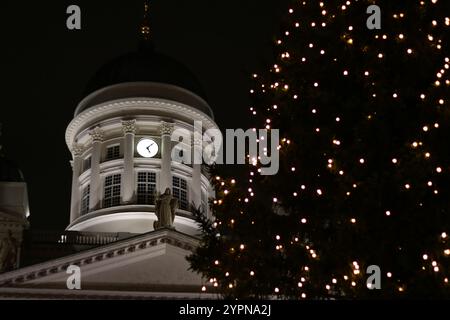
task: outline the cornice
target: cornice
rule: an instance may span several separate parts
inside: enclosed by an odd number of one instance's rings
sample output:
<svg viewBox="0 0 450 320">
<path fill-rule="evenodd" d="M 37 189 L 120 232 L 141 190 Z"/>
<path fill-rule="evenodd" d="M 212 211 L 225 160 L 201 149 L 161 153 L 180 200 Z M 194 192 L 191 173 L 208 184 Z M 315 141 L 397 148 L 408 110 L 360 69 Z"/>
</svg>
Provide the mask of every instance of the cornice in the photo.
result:
<svg viewBox="0 0 450 320">
<path fill-rule="evenodd" d="M 202 121 L 205 130 L 214 128 L 218 128 L 217 124 L 208 116 L 195 108 L 168 100 L 159 99 L 134 98 L 136 99 L 125 99 L 113 101 L 95 106 L 88 109 L 76 116 L 69 125 L 66 131 L 66 143 L 70 148 L 73 144 L 77 134 L 90 126 L 98 125 L 100 121 L 119 116 L 128 117 L 132 116 L 145 115 L 152 111 L 156 114 L 162 112 L 173 114 L 173 118 L 176 119 L 183 115 L 193 121 Z"/>
</svg>

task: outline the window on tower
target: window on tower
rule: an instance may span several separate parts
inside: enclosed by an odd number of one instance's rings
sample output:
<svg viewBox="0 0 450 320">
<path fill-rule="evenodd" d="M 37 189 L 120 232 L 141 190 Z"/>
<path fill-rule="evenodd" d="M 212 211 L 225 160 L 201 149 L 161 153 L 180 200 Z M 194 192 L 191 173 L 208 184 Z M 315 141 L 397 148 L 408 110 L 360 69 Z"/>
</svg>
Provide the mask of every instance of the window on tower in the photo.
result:
<svg viewBox="0 0 450 320">
<path fill-rule="evenodd" d="M 156 174 L 153 172 L 138 172 L 137 191 L 137 200 L 138 204 L 145 205 L 153 205 L 155 202 L 156 180 Z"/>
<path fill-rule="evenodd" d="M 117 175 L 112 175 L 105 178 L 104 191 L 103 203 L 103 207 L 106 208 L 117 206 L 119 206 L 121 202 L 121 175 L 119 174 Z"/>
<path fill-rule="evenodd" d="M 181 210 L 189 210 L 188 194 L 187 185 L 187 181 L 181 178 L 177 177 L 173 177 L 173 196 L 179 200 L 179 206 Z"/>
<path fill-rule="evenodd" d="M 92 161 L 92 160 L 91 156 L 90 156 L 85 159 L 84 158 L 83 165 L 83 170 L 84 172 L 90 169 L 91 169 Z"/>
<path fill-rule="evenodd" d="M 86 187 L 82 189 L 82 195 L 81 199 L 80 212 L 82 216 L 87 214 L 88 212 L 89 214 L 90 193 L 90 185 L 87 185 Z"/>
<path fill-rule="evenodd" d="M 107 148 L 106 155 L 106 159 L 104 160 L 109 161 L 119 159 L 120 159 L 120 145 L 114 145 L 116 146 L 111 146 Z"/>
</svg>

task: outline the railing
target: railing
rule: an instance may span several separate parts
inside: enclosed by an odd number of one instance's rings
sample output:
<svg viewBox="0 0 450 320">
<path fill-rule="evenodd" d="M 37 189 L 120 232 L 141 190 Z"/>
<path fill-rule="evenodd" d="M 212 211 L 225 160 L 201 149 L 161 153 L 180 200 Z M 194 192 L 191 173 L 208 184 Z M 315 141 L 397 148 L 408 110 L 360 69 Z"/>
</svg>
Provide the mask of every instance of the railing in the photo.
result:
<svg viewBox="0 0 450 320">
<path fill-rule="evenodd" d="M 87 246 L 97 246 L 104 245 L 135 236 L 134 234 L 128 233 L 100 233 L 78 232 L 69 231 L 57 232 L 47 232 L 42 231 L 38 232 L 32 232 L 30 236 L 32 243 L 49 244 L 78 245 Z"/>
</svg>

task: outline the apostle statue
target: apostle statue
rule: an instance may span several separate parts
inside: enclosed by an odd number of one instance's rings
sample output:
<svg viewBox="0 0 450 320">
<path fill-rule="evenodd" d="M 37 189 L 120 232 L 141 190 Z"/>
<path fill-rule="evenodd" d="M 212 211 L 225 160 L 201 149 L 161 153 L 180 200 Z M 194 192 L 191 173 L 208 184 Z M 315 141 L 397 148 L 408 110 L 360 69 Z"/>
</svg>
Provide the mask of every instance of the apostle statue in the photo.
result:
<svg viewBox="0 0 450 320">
<path fill-rule="evenodd" d="M 13 270 L 16 268 L 17 262 L 18 245 L 16 240 L 13 236 L 11 231 L 9 229 L 8 234 L 5 238 L 0 241 L 0 273 L 8 272 Z"/>
<path fill-rule="evenodd" d="M 158 219 L 159 220 L 154 222 L 154 229 L 167 228 L 174 229 L 174 222 L 176 210 L 178 209 L 178 199 L 174 198 L 171 193 L 171 189 L 167 188 L 164 194 L 157 197 L 156 202 L 155 212 Z"/>
</svg>

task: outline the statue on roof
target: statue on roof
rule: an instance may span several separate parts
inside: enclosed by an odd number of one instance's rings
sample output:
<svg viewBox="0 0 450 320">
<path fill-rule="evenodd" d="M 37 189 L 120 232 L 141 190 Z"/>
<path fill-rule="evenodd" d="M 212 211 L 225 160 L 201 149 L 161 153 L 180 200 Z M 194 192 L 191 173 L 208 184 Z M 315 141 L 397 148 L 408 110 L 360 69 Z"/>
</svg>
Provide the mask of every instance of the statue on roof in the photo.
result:
<svg viewBox="0 0 450 320">
<path fill-rule="evenodd" d="M 154 229 L 167 228 L 174 229 L 174 222 L 176 210 L 178 209 L 178 199 L 174 198 L 171 193 L 171 189 L 167 188 L 164 194 L 157 197 L 156 202 L 155 212 L 158 219 L 159 220 L 154 222 Z"/>
</svg>

